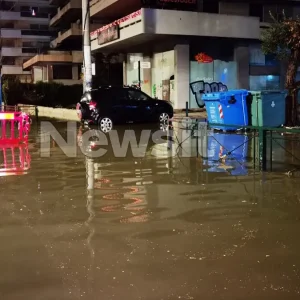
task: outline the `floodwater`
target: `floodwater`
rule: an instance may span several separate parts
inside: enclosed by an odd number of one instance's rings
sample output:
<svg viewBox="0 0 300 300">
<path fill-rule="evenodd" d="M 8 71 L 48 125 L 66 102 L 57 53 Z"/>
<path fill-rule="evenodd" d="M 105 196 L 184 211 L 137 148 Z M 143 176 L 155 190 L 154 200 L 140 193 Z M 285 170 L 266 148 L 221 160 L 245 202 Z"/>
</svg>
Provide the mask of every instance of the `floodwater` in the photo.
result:
<svg viewBox="0 0 300 300">
<path fill-rule="evenodd" d="M 285 176 L 282 171 L 265 174 L 255 173 L 250 162 L 252 154 L 240 152 L 238 158 L 241 162 L 246 154 L 247 160 L 234 167 L 235 172 L 225 163 L 218 166 L 204 162 L 198 157 L 166 157 L 162 151 L 147 152 L 145 158 L 135 158 L 129 155 L 124 158 L 115 158 L 110 151 L 105 157 L 94 158 L 78 150 L 77 157 L 67 157 L 55 142 L 51 142 L 51 157 L 41 157 L 41 140 L 45 141 L 37 126 L 33 126 L 27 152 L 23 148 L 20 160 L 18 148 L 15 152 L 15 162 L 23 161 L 21 168 L 29 168 L 22 173 L 0 177 L 0 237 L 1 241 L 0 262 L 0 300 L 34 299 L 41 300 L 73 300 L 78 299 L 103 300 L 210 299 L 300 299 L 300 191 L 299 178 Z M 55 122 L 55 127 L 66 138 L 67 128 L 66 122 Z M 78 129 L 75 133 L 80 143 L 83 131 Z M 285 154 L 274 148 L 281 160 Z M 6 161 L 13 158 L 7 154 Z M 212 152 L 210 145 L 207 152 Z"/>
</svg>

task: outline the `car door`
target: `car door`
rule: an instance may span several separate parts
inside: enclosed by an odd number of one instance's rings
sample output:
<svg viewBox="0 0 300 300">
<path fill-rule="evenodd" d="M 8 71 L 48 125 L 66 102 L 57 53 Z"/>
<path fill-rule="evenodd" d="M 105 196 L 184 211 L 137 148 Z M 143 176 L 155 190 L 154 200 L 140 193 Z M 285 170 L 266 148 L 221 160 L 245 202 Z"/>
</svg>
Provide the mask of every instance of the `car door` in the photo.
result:
<svg viewBox="0 0 300 300">
<path fill-rule="evenodd" d="M 107 114 L 112 118 L 115 123 L 124 123 L 129 121 L 132 119 L 131 114 L 131 110 L 129 104 L 128 95 L 126 91 L 122 88 L 109 88 L 107 94 L 106 103 L 105 103 Z"/>
<path fill-rule="evenodd" d="M 137 89 L 128 89 L 128 97 L 132 104 L 134 108 L 132 111 L 134 121 L 140 122 L 141 121 L 149 121 L 152 117 L 154 106 L 154 101 L 148 95 Z"/>
</svg>

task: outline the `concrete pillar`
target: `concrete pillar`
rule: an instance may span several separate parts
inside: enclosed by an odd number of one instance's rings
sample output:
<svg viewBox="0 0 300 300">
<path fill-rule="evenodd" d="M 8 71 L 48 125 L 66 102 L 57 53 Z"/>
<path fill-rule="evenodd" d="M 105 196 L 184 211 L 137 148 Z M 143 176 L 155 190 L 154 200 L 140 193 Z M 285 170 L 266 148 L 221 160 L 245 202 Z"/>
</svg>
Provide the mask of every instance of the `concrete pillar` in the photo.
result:
<svg viewBox="0 0 300 300">
<path fill-rule="evenodd" d="M 234 59 L 237 64 L 237 89 L 249 89 L 249 73 L 250 65 L 249 67 L 250 59 L 249 47 L 245 45 L 238 45 L 235 47 L 234 54 Z"/>
<path fill-rule="evenodd" d="M 47 65 L 47 69 L 48 73 L 47 75 L 48 79 L 48 82 L 52 82 L 53 80 L 53 66 L 51 65 Z"/>
<path fill-rule="evenodd" d="M 72 80 L 78 80 L 79 79 L 78 76 L 78 66 L 77 65 L 73 65 L 72 68 Z"/>
<path fill-rule="evenodd" d="M 124 59 L 123 64 L 123 84 L 125 85 L 129 84 L 127 82 L 127 71 L 126 67 L 127 69 L 127 64 L 126 59 Z"/>
<path fill-rule="evenodd" d="M 174 66 L 174 82 L 175 86 L 174 101 L 174 109 L 184 109 L 187 101 L 189 104 L 189 98 L 190 92 L 189 88 L 190 78 L 190 61 L 189 56 L 190 50 L 189 45 L 176 45 L 174 49 L 175 53 Z"/>
</svg>

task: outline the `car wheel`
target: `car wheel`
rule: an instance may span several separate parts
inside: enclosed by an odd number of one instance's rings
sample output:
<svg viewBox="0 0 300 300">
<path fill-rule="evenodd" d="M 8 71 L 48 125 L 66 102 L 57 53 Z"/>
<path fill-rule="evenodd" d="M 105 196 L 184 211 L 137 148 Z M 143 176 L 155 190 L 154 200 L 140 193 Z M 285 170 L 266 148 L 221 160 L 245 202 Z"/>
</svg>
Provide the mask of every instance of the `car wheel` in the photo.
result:
<svg viewBox="0 0 300 300">
<path fill-rule="evenodd" d="M 112 120 L 108 117 L 102 117 L 104 118 L 99 118 L 98 124 L 99 128 L 102 132 L 106 133 L 112 130 L 113 126 L 113 124 Z"/>
<path fill-rule="evenodd" d="M 160 112 L 159 118 L 159 122 L 162 123 L 166 123 L 168 122 L 170 118 L 168 113 L 164 112 L 162 112 L 161 114 Z"/>
</svg>

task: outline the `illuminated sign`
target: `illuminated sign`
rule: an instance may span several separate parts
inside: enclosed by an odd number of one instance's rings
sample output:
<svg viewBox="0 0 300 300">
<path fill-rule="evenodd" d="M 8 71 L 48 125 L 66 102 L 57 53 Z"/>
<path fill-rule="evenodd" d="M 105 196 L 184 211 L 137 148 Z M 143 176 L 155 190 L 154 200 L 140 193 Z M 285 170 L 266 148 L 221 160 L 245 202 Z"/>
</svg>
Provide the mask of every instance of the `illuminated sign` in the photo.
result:
<svg viewBox="0 0 300 300">
<path fill-rule="evenodd" d="M 114 25 L 98 33 L 98 45 L 102 45 L 106 43 L 111 42 L 115 40 L 119 39 L 119 27 L 118 25 Z"/>
<path fill-rule="evenodd" d="M 213 62 L 213 58 L 209 56 L 204 53 L 199 53 L 195 56 L 195 60 L 199 63 L 209 63 Z"/>
<path fill-rule="evenodd" d="M 141 18 L 141 9 L 137 11 L 130 14 L 107 25 L 103 26 L 96 30 L 92 32 L 91 31 L 90 37 L 91 35 L 91 39 L 95 39 L 100 32 L 107 30 L 107 29 L 116 25 L 119 25 L 125 22 L 129 21 L 136 22 L 136 21 L 140 16 Z"/>
</svg>

